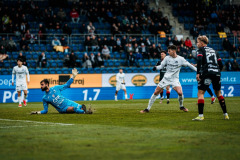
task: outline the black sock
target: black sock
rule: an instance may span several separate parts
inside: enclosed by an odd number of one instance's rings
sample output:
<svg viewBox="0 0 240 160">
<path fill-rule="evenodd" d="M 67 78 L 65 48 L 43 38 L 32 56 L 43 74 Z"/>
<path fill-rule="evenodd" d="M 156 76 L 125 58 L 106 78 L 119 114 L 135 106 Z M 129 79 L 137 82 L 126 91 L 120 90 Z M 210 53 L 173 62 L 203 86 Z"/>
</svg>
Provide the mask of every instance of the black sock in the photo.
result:
<svg viewBox="0 0 240 160">
<path fill-rule="evenodd" d="M 199 114 L 203 114 L 204 106 L 204 99 L 198 99 L 198 110 Z"/>
<path fill-rule="evenodd" d="M 223 96 L 219 96 L 218 99 L 223 112 L 223 113 L 227 113 L 227 111 L 224 97 Z"/>
<path fill-rule="evenodd" d="M 163 91 L 160 93 L 161 97 L 163 97 Z"/>
<path fill-rule="evenodd" d="M 171 98 L 170 97 L 170 92 L 168 90 L 166 94 L 167 94 L 167 99 Z"/>
<path fill-rule="evenodd" d="M 210 88 L 208 88 L 207 91 L 210 95 L 212 98 L 213 94 Z"/>
</svg>

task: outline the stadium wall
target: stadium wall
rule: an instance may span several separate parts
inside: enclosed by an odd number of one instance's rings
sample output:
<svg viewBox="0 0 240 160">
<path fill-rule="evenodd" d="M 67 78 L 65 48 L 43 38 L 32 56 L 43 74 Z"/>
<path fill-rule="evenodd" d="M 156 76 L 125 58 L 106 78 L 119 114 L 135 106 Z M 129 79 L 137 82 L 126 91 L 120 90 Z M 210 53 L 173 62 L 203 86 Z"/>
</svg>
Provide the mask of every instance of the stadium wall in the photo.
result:
<svg viewBox="0 0 240 160">
<path fill-rule="evenodd" d="M 113 100 L 115 91 L 116 79 L 116 74 L 81 74 L 76 77 L 75 80 L 71 86 L 71 88 L 64 91 L 62 93 L 65 97 L 75 101 L 107 100 Z M 138 73 L 128 73 L 130 74 L 125 74 L 125 78 L 128 95 L 129 98 L 138 99 L 149 99 L 156 87 L 156 85 L 159 81 L 159 73 L 146 73 L 142 74 Z M 71 76 L 66 74 L 64 75 L 49 75 L 30 75 L 30 79 L 31 79 L 28 92 L 29 92 L 28 99 L 29 102 L 41 102 L 44 92 L 41 91 L 39 82 L 43 79 L 46 78 L 50 80 L 50 86 L 54 86 L 60 84 L 64 84 Z M 240 96 L 240 76 L 239 72 L 222 72 L 222 78 L 221 76 L 222 86 L 221 90 L 222 94 L 226 97 L 231 97 Z M 11 75 L 0 75 L 0 103 L 8 103 L 17 102 L 17 93 L 15 90 L 15 86 L 12 85 Z M 195 77 L 197 73 L 193 72 L 187 72 L 185 73 L 180 73 L 180 83 L 182 84 L 184 96 L 187 98 L 197 98 L 197 82 Z M 123 91 L 119 91 L 118 99 L 124 99 Z M 171 94 L 171 98 L 177 98 L 177 94 L 174 90 Z M 205 96 L 209 97 L 208 92 Z"/>
</svg>

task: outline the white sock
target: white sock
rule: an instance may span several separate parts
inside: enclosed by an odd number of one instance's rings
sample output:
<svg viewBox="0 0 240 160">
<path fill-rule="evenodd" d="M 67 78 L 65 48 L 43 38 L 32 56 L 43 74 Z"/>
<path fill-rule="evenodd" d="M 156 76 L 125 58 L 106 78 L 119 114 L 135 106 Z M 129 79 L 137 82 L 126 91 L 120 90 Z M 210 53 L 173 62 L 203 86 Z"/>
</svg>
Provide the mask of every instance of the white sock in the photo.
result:
<svg viewBox="0 0 240 160">
<path fill-rule="evenodd" d="M 179 106 L 182 107 L 183 107 L 183 103 L 184 97 L 182 94 L 182 96 L 178 96 Z"/>
<path fill-rule="evenodd" d="M 148 106 L 147 109 L 150 110 L 157 97 L 157 96 L 153 94 L 149 100 Z"/>
<path fill-rule="evenodd" d="M 127 94 L 125 94 L 125 99 L 129 99 L 127 97 Z"/>
<path fill-rule="evenodd" d="M 224 113 L 225 116 L 229 115 L 227 114 L 229 113 Z"/>
<path fill-rule="evenodd" d="M 117 96 L 115 94 L 115 100 L 117 100 Z"/>
<path fill-rule="evenodd" d="M 24 100 L 26 100 L 27 96 L 28 95 L 24 95 Z"/>
<path fill-rule="evenodd" d="M 20 105 L 21 103 L 21 95 L 19 98 L 18 96 L 18 101 Z"/>
<path fill-rule="evenodd" d="M 215 98 L 214 95 L 210 98 Z"/>
<path fill-rule="evenodd" d="M 203 117 L 203 114 L 199 114 L 199 117 Z"/>
</svg>

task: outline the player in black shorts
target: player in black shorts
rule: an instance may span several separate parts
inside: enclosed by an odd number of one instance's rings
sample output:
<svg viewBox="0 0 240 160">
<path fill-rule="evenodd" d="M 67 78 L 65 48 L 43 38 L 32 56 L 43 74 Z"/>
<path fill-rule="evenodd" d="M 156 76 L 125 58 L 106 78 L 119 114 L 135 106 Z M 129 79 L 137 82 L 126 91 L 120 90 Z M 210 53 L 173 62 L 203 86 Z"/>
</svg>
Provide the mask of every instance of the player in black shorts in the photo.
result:
<svg viewBox="0 0 240 160">
<path fill-rule="evenodd" d="M 199 36 L 197 39 L 197 45 L 198 49 L 197 54 L 198 59 L 197 62 L 197 73 L 196 78 L 198 82 L 198 108 L 199 116 L 193 119 L 194 120 L 204 120 L 203 112 L 204 108 L 204 94 L 207 89 L 208 89 L 210 84 L 212 83 L 215 93 L 218 98 L 219 102 L 224 114 L 224 119 L 229 119 L 229 115 L 228 117 L 225 101 L 225 100 L 221 93 L 221 83 L 220 78 L 221 74 L 220 71 L 223 67 L 221 59 L 216 52 L 212 48 L 208 47 L 207 46 L 208 42 L 208 38 L 205 36 Z M 201 75 L 200 71 L 202 71 Z"/>
<path fill-rule="evenodd" d="M 157 62 L 156 66 L 160 65 L 163 60 L 166 56 L 166 50 L 165 52 L 164 50 L 160 52 L 161 56 L 161 60 Z M 162 80 L 166 71 L 166 67 L 164 67 L 161 71 L 160 69 L 160 73 L 159 82 Z M 170 94 L 170 86 L 167 86 L 166 89 L 167 100 L 167 104 L 169 104 L 170 100 L 169 102 Z M 163 99 L 163 92 L 164 91 L 160 92 L 160 102 L 158 103 L 162 103 Z"/>
</svg>

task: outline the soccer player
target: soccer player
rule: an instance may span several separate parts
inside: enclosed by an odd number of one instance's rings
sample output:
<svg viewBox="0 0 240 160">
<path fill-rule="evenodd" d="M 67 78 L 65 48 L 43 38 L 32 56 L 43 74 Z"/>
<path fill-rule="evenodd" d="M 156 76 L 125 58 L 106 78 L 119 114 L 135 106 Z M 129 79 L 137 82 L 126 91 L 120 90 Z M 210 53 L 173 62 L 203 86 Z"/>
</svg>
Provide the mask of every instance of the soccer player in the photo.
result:
<svg viewBox="0 0 240 160">
<path fill-rule="evenodd" d="M 119 73 L 117 73 L 116 78 L 117 83 L 116 84 L 115 100 L 116 101 L 118 101 L 117 96 L 119 90 L 122 89 L 124 92 L 125 96 L 125 100 L 128 100 L 127 95 L 127 93 L 125 85 L 125 74 L 123 73 L 123 69 L 119 69 Z"/>
<path fill-rule="evenodd" d="M 173 89 L 177 92 L 180 109 L 181 110 L 185 112 L 188 112 L 188 109 L 183 106 L 183 102 L 184 98 L 181 85 L 179 81 L 179 73 L 182 66 L 187 66 L 191 68 L 192 70 L 197 71 L 197 69 L 182 57 L 176 54 L 177 47 L 174 45 L 172 45 L 168 47 L 168 50 L 169 56 L 166 56 L 159 66 L 154 66 L 153 70 L 160 70 L 164 68 L 164 66 L 168 66 L 166 68 L 166 72 L 163 78 L 159 83 L 151 97 L 149 101 L 147 109 L 139 111 L 142 113 L 146 113 L 149 112 L 152 106 L 155 101 L 158 94 L 162 92 L 163 88 L 167 87 L 167 86 L 171 85 Z"/>
<path fill-rule="evenodd" d="M 208 38 L 205 36 L 199 36 L 197 39 L 197 45 L 198 49 L 197 54 L 198 59 L 197 62 L 197 73 L 196 78 L 198 82 L 198 108 L 199 116 L 193 119 L 199 121 L 204 120 L 203 109 L 204 111 L 204 94 L 207 89 L 208 89 L 210 84 L 212 83 L 214 91 L 218 99 L 224 115 L 224 119 L 229 119 L 229 115 L 228 117 L 225 101 L 225 100 L 221 93 L 221 82 L 220 78 L 221 74 L 220 71 L 223 67 L 221 59 L 216 52 L 212 48 L 208 47 L 207 46 L 208 42 Z M 202 73 L 200 72 L 202 69 Z"/>
<path fill-rule="evenodd" d="M 160 65 L 162 61 L 163 61 L 166 56 L 166 51 L 163 50 L 159 53 L 161 53 L 161 60 L 157 62 L 156 66 Z M 162 80 L 166 71 L 166 66 L 164 66 L 164 68 L 160 70 L 160 73 L 159 82 Z M 169 102 L 170 94 L 170 86 L 167 86 L 166 89 L 167 100 L 167 104 L 169 104 L 170 100 Z M 162 103 L 163 99 L 163 89 L 161 93 L 160 91 L 160 102 L 158 103 Z"/>
<path fill-rule="evenodd" d="M 25 107 L 27 104 L 26 100 L 28 92 L 27 90 L 28 88 L 27 89 L 27 84 L 28 83 L 29 86 L 30 80 L 29 72 L 27 67 L 23 65 L 23 61 L 22 59 L 18 59 L 17 62 L 17 66 L 14 67 L 12 73 L 12 85 L 14 85 L 14 77 L 16 74 L 16 90 L 18 94 L 18 100 L 19 104 L 18 107 L 22 107 L 21 100 L 21 92 L 23 89 L 24 95 L 23 103 Z M 26 84 L 26 74 L 27 76 L 27 83 Z"/>
<path fill-rule="evenodd" d="M 42 91 L 45 91 L 45 95 L 43 97 L 43 102 L 44 110 L 40 111 L 32 111 L 31 114 L 46 114 L 48 111 L 48 104 L 50 104 L 60 113 L 78 113 L 82 114 L 84 113 L 88 114 L 92 114 L 92 111 L 90 107 L 88 111 L 87 112 L 86 107 L 84 104 L 81 105 L 62 96 L 61 92 L 66 89 L 69 88 L 72 83 L 74 79 L 77 75 L 78 71 L 74 68 L 72 71 L 72 77 L 63 85 L 58 85 L 50 88 L 49 85 L 49 81 L 46 79 L 45 79 L 40 82 Z"/>
</svg>

